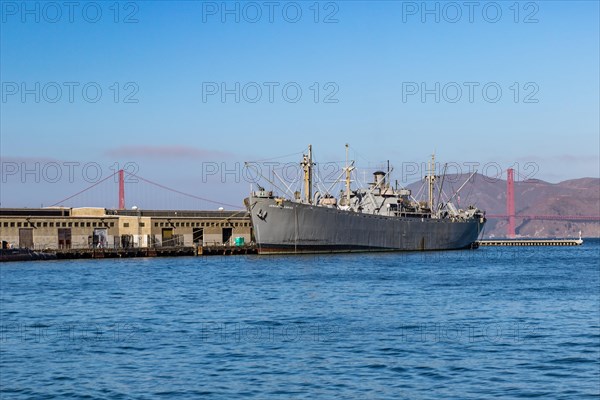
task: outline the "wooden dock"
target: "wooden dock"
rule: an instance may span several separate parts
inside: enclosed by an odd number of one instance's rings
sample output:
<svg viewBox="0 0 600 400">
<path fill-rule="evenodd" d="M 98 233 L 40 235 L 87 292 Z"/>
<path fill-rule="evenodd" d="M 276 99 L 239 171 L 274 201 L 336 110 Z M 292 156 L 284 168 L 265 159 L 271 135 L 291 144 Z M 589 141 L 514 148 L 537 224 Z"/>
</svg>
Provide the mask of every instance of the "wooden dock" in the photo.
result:
<svg viewBox="0 0 600 400">
<path fill-rule="evenodd" d="M 99 249 L 65 249 L 48 251 L 48 253 L 55 254 L 57 259 L 116 258 L 147 257 L 167 257 L 190 256 L 206 256 L 229 255 L 257 254 L 256 246 L 250 245 L 238 246 L 210 245 L 207 246 L 186 246 L 139 248 Z"/>
<path fill-rule="evenodd" d="M 135 248 L 101 249 L 88 248 L 86 249 L 71 249 L 47 250 L 46 253 L 55 254 L 57 259 L 84 259 L 119 258 L 146 257 L 167 257 L 190 256 L 206 256 L 229 255 L 257 254 L 257 247 L 253 245 L 234 246 L 226 245 L 206 245 L 204 246 L 184 246 L 162 247 Z"/>
<path fill-rule="evenodd" d="M 221 245 L 214 245 L 198 246 L 197 256 L 229 255 L 238 255 L 253 254 L 257 254 L 257 249 L 256 245 L 250 244 L 246 244 L 241 246 Z"/>
<path fill-rule="evenodd" d="M 215 245 L 193 246 L 153 247 L 143 248 L 89 248 L 67 249 L 47 249 L 38 251 L 34 251 L 27 249 L 22 249 L 0 250 L 0 262 L 11 261 L 28 261 L 62 259 L 93 259 L 116 258 L 153 257 L 206 256 L 219 256 L 242 255 L 257 254 L 257 247 L 253 244 L 248 244 L 240 246 L 224 245 Z"/>
<path fill-rule="evenodd" d="M 140 248 L 96 249 L 92 248 L 86 249 L 69 249 L 49 250 L 48 252 L 56 255 L 56 259 L 83 259 L 122 258 L 145 257 L 165 257 L 188 256 L 195 256 L 197 253 L 196 247 L 191 246 L 189 247 L 167 247 L 145 248 Z"/>
</svg>

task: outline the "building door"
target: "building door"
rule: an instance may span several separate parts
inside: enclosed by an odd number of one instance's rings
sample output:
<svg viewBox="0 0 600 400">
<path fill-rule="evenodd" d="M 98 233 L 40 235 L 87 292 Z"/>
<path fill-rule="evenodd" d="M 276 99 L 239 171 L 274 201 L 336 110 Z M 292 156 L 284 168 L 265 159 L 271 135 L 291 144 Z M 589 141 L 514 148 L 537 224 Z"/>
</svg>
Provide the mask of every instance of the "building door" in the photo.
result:
<svg viewBox="0 0 600 400">
<path fill-rule="evenodd" d="M 33 243 L 33 229 L 31 228 L 20 228 L 19 231 L 19 247 L 22 248 L 33 248 L 34 244 Z"/>
<path fill-rule="evenodd" d="M 233 228 L 229 228 L 231 227 L 227 228 L 223 228 L 222 231 L 222 243 L 225 244 L 231 244 L 229 243 L 232 236 Z"/>
<path fill-rule="evenodd" d="M 71 247 L 71 229 L 69 228 L 59 228 L 58 231 L 58 245 L 59 249 L 70 249 Z"/>
<path fill-rule="evenodd" d="M 93 243 L 92 243 L 94 248 L 104 248 L 108 247 L 108 239 L 107 228 L 95 228 L 93 232 Z"/>
<path fill-rule="evenodd" d="M 163 228 L 162 231 L 162 245 L 165 246 L 174 246 L 173 233 L 173 228 Z"/>
<path fill-rule="evenodd" d="M 203 244 L 203 228 L 193 228 L 192 233 L 193 231 L 193 243 L 198 244 Z"/>
</svg>

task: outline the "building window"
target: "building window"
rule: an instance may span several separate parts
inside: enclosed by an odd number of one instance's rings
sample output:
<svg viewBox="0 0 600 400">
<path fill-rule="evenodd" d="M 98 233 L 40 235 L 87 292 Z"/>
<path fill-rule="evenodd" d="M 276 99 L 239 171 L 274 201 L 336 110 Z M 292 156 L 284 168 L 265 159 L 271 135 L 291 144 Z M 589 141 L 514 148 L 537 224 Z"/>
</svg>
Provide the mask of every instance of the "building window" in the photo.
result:
<svg viewBox="0 0 600 400">
<path fill-rule="evenodd" d="M 22 223 L 21 222 L 17 222 L 17 227 L 21 227 L 22 225 Z"/>
<path fill-rule="evenodd" d="M 204 227 L 205 225 L 204 221 L 203 223 L 202 221 L 200 224 L 201 227 Z"/>
<path fill-rule="evenodd" d="M 68 227 L 72 227 L 73 223 L 72 222 L 68 222 Z"/>
<path fill-rule="evenodd" d="M 86 225 L 86 227 L 91 227 L 91 223 L 89 222 L 87 222 Z M 63 225 L 64 227 L 64 224 Z"/>
<path fill-rule="evenodd" d="M 158 227 L 158 223 L 156 221 L 154 224 L 155 227 Z"/>
<path fill-rule="evenodd" d="M 47 227 L 48 226 L 47 222 L 44 222 L 43 225 L 43 227 Z"/>
<path fill-rule="evenodd" d="M 8 227 L 8 222 L 4 222 L 3 225 L 4 227 Z"/>
<path fill-rule="evenodd" d="M 190 222 L 186 222 L 186 227 L 190 227 Z"/>
<path fill-rule="evenodd" d="M 129 227 L 129 223 L 127 222 L 126 222 L 122 225 L 125 227 Z"/>
<path fill-rule="evenodd" d="M 97 227 L 97 223 L 95 222 L 93 222 L 92 225 L 92 227 Z"/>
<path fill-rule="evenodd" d="M 15 223 L 13 222 L 11 222 L 10 225 L 10 227 L 15 227 Z"/>
<path fill-rule="evenodd" d="M 174 226 L 179 227 L 180 225 L 180 223 L 178 222 L 174 224 L 176 225 Z"/>
<path fill-rule="evenodd" d="M 145 223 L 144 222 L 140 222 L 139 225 L 139 227 L 145 227 Z"/>
<path fill-rule="evenodd" d="M 50 222 L 49 225 L 49 227 L 54 227 L 54 222 Z"/>
<path fill-rule="evenodd" d="M 110 224 L 110 227 L 114 227 L 114 222 L 110 222 L 109 226 Z"/>
</svg>

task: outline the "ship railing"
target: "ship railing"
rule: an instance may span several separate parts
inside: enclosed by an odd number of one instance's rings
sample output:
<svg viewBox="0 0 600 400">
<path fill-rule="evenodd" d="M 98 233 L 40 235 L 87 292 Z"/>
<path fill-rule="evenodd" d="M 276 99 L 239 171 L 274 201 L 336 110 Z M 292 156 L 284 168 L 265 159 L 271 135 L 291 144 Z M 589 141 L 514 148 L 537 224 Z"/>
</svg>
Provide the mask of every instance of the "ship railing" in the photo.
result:
<svg viewBox="0 0 600 400">
<path fill-rule="evenodd" d="M 394 212 L 393 216 L 408 218 L 432 218 L 432 214 L 430 213 L 409 212 L 400 211 L 398 212 Z"/>
</svg>

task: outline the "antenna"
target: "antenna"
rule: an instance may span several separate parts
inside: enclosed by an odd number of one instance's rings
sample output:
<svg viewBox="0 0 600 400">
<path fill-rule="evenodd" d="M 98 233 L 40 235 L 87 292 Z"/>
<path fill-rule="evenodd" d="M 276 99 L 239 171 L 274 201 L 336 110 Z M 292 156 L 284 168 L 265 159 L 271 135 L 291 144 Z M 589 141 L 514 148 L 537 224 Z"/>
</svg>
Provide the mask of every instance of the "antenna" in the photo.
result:
<svg viewBox="0 0 600 400">
<path fill-rule="evenodd" d="M 390 173 L 390 162 L 391 161 L 387 160 L 387 167 L 388 181 L 388 183 L 391 178 Z"/>
</svg>

